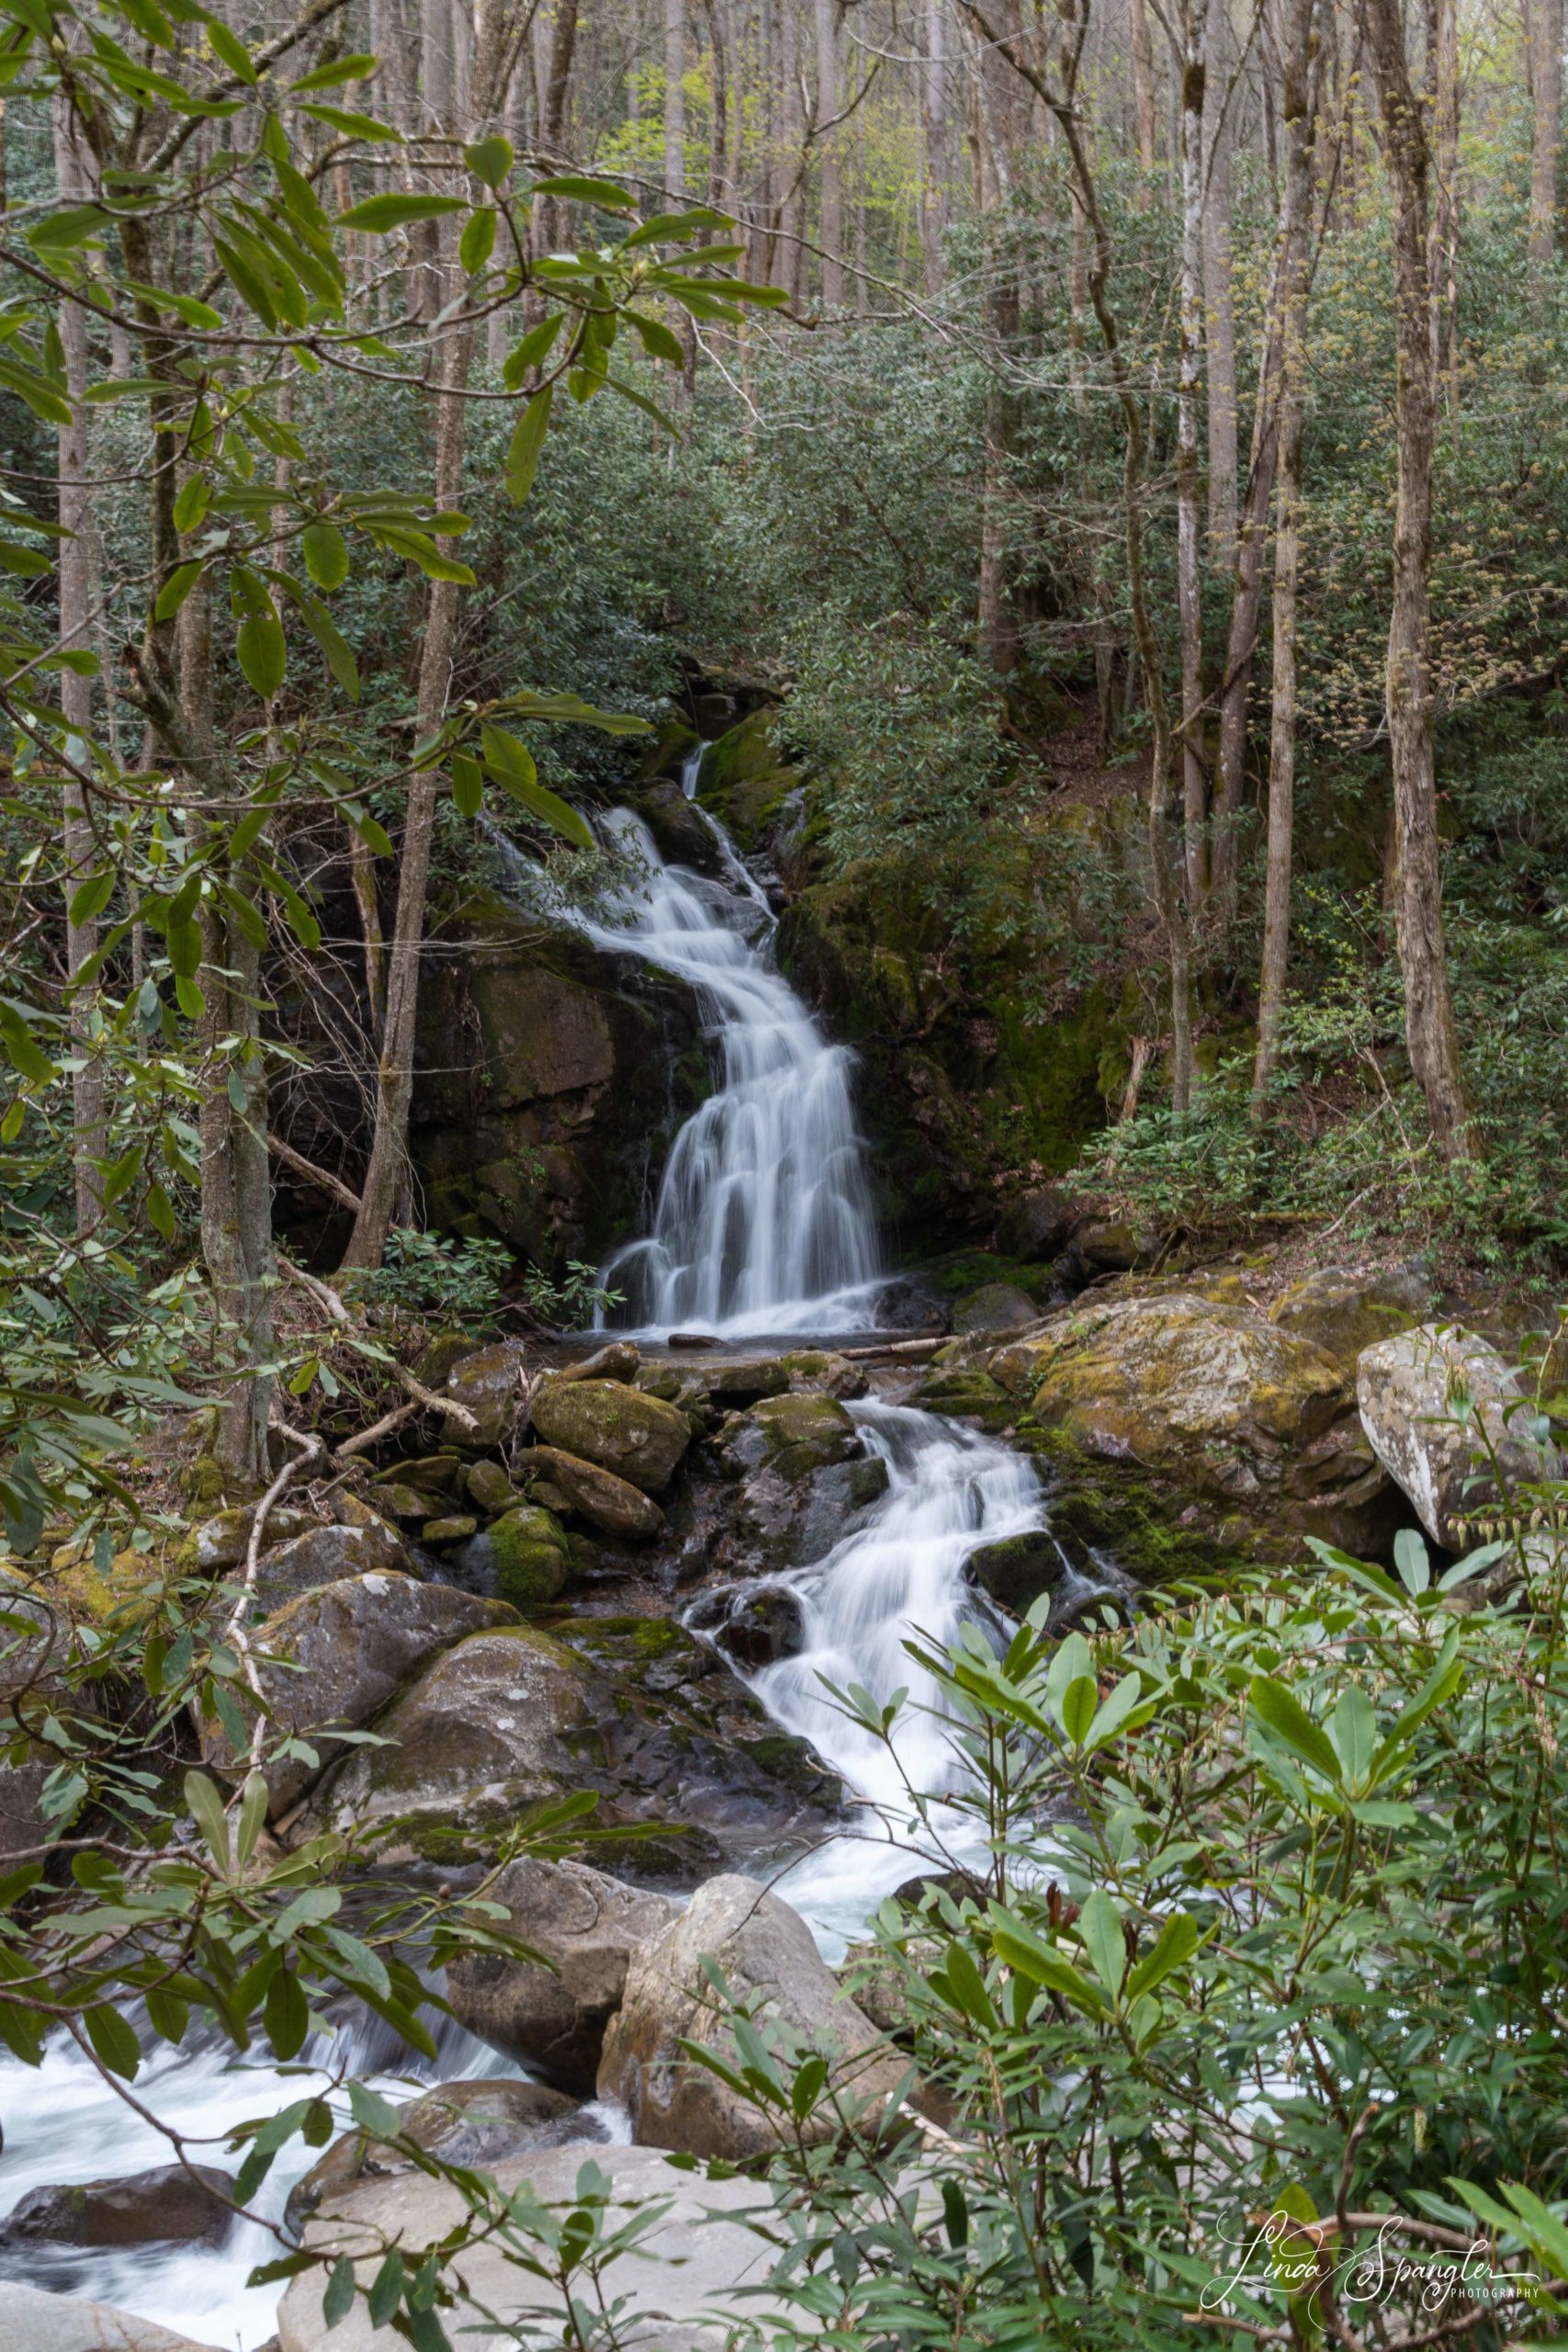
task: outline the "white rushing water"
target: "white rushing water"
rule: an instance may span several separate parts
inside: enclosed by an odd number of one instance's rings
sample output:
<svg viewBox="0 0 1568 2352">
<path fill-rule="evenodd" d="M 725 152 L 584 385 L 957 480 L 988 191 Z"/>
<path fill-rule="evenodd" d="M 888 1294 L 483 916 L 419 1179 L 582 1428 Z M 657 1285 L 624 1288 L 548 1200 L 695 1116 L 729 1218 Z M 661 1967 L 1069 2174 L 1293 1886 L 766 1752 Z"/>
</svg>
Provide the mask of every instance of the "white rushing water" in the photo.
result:
<svg viewBox="0 0 1568 2352">
<path fill-rule="evenodd" d="M 647 827 L 627 810 L 616 810 L 603 828 L 643 870 L 590 933 L 601 945 L 635 952 L 693 984 L 717 1045 L 720 1084 L 676 1136 L 664 1168 L 650 1234 L 615 1254 L 601 1279 L 626 1295 L 619 1319 L 652 1337 L 693 1327 L 721 1338 L 873 1329 L 880 1261 L 864 1163 L 851 1098 L 852 1056 L 828 1041 L 773 960 L 774 919 L 766 899 L 716 821 L 705 815 L 725 862 L 725 881 L 664 864 Z M 686 768 L 687 797 L 694 792 L 700 753 Z"/>
</svg>

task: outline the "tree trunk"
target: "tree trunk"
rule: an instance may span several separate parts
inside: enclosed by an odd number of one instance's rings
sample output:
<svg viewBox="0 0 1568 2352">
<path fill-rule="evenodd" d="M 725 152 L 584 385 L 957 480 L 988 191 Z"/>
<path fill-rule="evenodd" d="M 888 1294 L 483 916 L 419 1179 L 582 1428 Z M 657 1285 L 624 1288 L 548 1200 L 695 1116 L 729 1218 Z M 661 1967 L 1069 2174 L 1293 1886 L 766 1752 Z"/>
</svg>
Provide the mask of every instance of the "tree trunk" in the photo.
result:
<svg viewBox="0 0 1568 2352">
<path fill-rule="evenodd" d="M 843 224 L 840 168 L 836 131 L 823 131 L 822 127 L 833 121 L 840 109 L 838 58 L 837 0 L 814 0 L 818 72 L 817 116 L 820 142 L 818 240 L 822 252 L 819 265 L 822 309 L 830 311 L 840 309 L 844 297 L 843 268 Z"/>
<path fill-rule="evenodd" d="M 1314 0 L 1293 0 L 1282 62 L 1285 214 L 1281 296 L 1278 488 L 1273 595 L 1272 698 L 1265 915 L 1251 1114 L 1254 1125 L 1263 1122 L 1276 1064 L 1288 963 L 1293 831 L 1293 805 L 1297 693 L 1297 603 L 1304 414 L 1305 339 L 1307 322 L 1307 241 L 1310 229 L 1314 112 L 1310 84 Z"/>
<path fill-rule="evenodd" d="M 1209 879 L 1206 793 L 1200 735 L 1203 697 L 1199 440 L 1204 348 L 1203 261 L 1204 203 L 1202 136 L 1209 0 L 1185 0 L 1183 18 L 1183 71 L 1180 143 L 1182 198 L 1180 336 L 1176 471 L 1178 504 L 1178 586 L 1181 664 L 1181 748 L 1185 885 L 1190 907 L 1195 913 L 1206 899 Z"/>
<path fill-rule="evenodd" d="M 664 0 L 665 84 L 664 88 L 664 187 L 673 208 L 682 203 L 685 175 L 685 92 L 686 0 Z"/>
<path fill-rule="evenodd" d="M 1432 289 L 1431 319 L 1434 368 L 1452 381 L 1458 360 L 1457 268 L 1460 232 L 1459 146 L 1460 121 L 1460 67 L 1456 0 L 1435 0 L 1437 15 L 1436 40 L 1435 149 L 1438 184 L 1433 211 L 1429 268 Z"/>
<path fill-rule="evenodd" d="M 1404 992 L 1406 1041 L 1412 1068 L 1424 1093 L 1435 1145 L 1446 1162 L 1474 1154 L 1475 1146 L 1449 985 L 1440 891 L 1429 651 L 1429 593 L 1434 388 L 1429 326 L 1430 284 L 1427 265 L 1427 146 L 1420 103 L 1411 85 L 1399 0 L 1363 0 L 1369 44 L 1374 62 L 1393 199 L 1396 354 L 1395 415 L 1398 469 L 1386 694 L 1398 844 L 1397 935 Z"/>
<path fill-rule="evenodd" d="M 1237 414 L 1235 372 L 1235 338 L 1231 234 L 1235 98 L 1229 88 L 1235 63 L 1230 0 L 1213 0 L 1210 55 L 1206 76 L 1207 157 L 1203 207 L 1203 250 L 1208 408 L 1208 526 L 1213 564 L 1227 568 L 1233 560 L 1237 520 Z"/>
<path fill-rule="evenodd" d="M 929 297 L 941 291 L 946 271 L 943 241 L 948 223 L 952 160 L 950 149 L 951 70 L 947 46 L 949 31 L 945 0 L 927 0 L 925 17 L 925 62 L 922 78 L 922 113 L 924 149 L 921 224 L 925 289 Z"/>
<path fill-rule="evenodd" d="M 1145 0 L 1130 0 L 1132 63 L 1134 100 L 1136 148 L 1140 168 L 1145 174 L 1152 173 L 1156 164 L 1156 121 L 1152 43 Z"/>
<path fill-rule="evenodd" d="M 76 978 L 97 946 L 97 922 L 71 919 L 69 902 L 98 862 L 84 785 L 67 767 L 62 783 L 63 885 L 66 900 L 66 978 L 73 1067 L 72 1155 L 75 1227 L 79 1238 L 90 1234 L 103 1214 L 102 1160 L 108 1147 L 104 1065 L 91 1036 L 87 1006 L 76 994 Z M 58 519 L 62 530 L 57 568 L 60 648 L 90 650 L 94 571 L 87 411 L 83 400 L 87 379 L 86 315 L 80 302 L 62 301 L 57 311 L 72 421 L 57 427 Z M 58 93 L 54 101 L 54 155 L 60 199 L 65 204 L 84 203 L 90 198 L 92 175 L 75 137 L 68 102 Z M 67 669 L 59 673 L 61 706 L 67 730 L 66 760 L 84 773 L 88 767 L 93 704 L 92 680 Z"/>
<path fill-rule="evenodd" d="M 1533 104 L 1533 130 L 1529 220 L 1528 262 L 1531 281 L 1538 297 L 1543 293 L 1555 249 L 1558 170 L 1561 141 L 1562 60 L 1564 34 L 1563 0 L 1529 0 L 1529 30 Z"/>
</svg>

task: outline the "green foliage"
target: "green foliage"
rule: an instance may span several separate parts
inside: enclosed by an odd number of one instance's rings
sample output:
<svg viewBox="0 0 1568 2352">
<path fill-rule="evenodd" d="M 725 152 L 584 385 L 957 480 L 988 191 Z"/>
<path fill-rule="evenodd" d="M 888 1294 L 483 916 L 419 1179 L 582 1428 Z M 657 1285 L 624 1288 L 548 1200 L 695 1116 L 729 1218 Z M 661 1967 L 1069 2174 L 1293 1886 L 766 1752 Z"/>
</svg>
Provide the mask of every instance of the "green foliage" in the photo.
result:
<svg viewBox="0 0 1568 2352">
<path fill-rule="evenodd" d="M 343 1278 L 344 1297 L 370 1306 L 386 1306 L 466 1329 L 483 1329 L 491 1325 L 512 1268 L 511 1254 L 501 1241 L 487 1238 L 457 1238 L 406 1228 L 395 1228 L 389 1236 L 382 1264 Z"/>
</svg>

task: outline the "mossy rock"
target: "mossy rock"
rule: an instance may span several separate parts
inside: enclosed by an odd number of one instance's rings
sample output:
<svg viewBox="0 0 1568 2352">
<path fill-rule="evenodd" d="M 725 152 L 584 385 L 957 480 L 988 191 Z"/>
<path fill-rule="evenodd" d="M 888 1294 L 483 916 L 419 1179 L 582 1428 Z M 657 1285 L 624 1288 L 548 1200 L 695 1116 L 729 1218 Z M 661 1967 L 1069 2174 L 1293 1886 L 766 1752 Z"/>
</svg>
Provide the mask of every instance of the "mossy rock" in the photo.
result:
<svg viewBox="0 0 1568 2352">
<path fill-rule="evenodd" d="M 763 847 L 768 829 L 777 821 L 788 796 L 801 779 L 780 752 L 776 739 L 778 716 L 765 707 L 755 711 L 707 746 L 699 774 L 697 797 L 724 825 L 744 854 Z"/>
<path fill-rule="evenodd" d="M 693 1432 L 688 1416 L 677 1407 L 616 1381 L 574 1381 L 558 1379 L 547 1382 L 534 1399 L 533 1419 L 536 1434 L 552 1448 L 598 1465 L 651 1495 L 663 1491 L 685 1455 Z"/>
<path fill-rule="evenodd" d="M 1045 1479 L 1050 1526 L 1075 1561 L 1092 1570 L 1092 1554 L 1103 1554 L 1141 1584 L 1163 1587 L 1192 1577 L 1230 1577 L 1258 1559 L 1255 1528 L 1239 1515 L 1181 1500 L 1132 1463 L 1121 1463 L 1087 1452 L 1067 1432 L 1025 1420 L 1018 1423 L 1017 1441 L 1036 1457 Z"/>
<path fill-rule="evenodd" d="M 467 1499 L 472 1507 L 489 1516 L 497 1517 L 514 1508 L 519 1498 L 505 1472 L 499 1464 L 488 1459 L 480 1459 L 468 1466 L 466 1486 Z"/>
<path fill-rule="evenodd" d="M 783 1466 L 786 1456 L 794 1463 L 796 1475 L 805 1467 L 845 1459 L 850 1452 L 858 1449 L 859 1438 L 852 1419 L 840 1400 L 816 1392 L 789 1392 L 759 1401 L 744 1419 L 761 1437 L 761 1459 Z"/>
<path fill-rule="evenodd" d="M 910 1401 L 922 1409 L 950 1417 L 976 1420 L 988 1431 L 997 1431 L 1012 1422 L 1016 1408 L 1005 1389 L 986 1373 L 975 1367 L 959 1365 L 952 1369 L 934 1370 L 922 1383 Z"/>
<path fill-rule="evenodd" d="M 551 1512 L 535 1506 L 522 1506 L 497 1519 L 485 1533 L 494 1564 L 496 1596 L 526 1611 L 545 1607 L 558 1598 L 572 1571 L 566 1533 Z"/>
<path fill-rule="evenodd" d="M 86 1621 L 101 1628 L 123 1629 L 143 1623 L 153 1615 L 165 1589 L 164 1570 L 151 1553 L 127 1548 L 114 1555 L 106 1571 L 96 1567 L 91 1553 L 70 1545 L 55 1555 L 46 1577 L 39 1580 L 53 1600 L 78 1622 Z"/>
</svg>

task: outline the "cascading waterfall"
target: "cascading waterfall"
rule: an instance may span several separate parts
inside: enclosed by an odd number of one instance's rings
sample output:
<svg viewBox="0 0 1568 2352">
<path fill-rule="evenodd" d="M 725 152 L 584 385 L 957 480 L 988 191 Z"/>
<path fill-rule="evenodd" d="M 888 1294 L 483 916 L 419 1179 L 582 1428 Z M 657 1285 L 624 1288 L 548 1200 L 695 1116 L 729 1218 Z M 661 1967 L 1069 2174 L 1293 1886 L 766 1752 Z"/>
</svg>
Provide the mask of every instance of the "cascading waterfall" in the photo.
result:
<svg viewBox="0 0 1568 2352">
<path fill-rule="evenodd" d="M 615 1254 L 601 1279 L 626 1296 L 617 1318 L 653 1336 L 693 1326 L 719 1337 L 873 1329 L 880 1261 L 862 1148 L 851 1097 L 852 1057 L 827 1041 L 774 962 L 773 910 L 718 823 L 706 818 L 724 855 L 728 884 L 664 864 L 646 826 L 627 810 L 616 810 L 604 827 L 640 870 L 603 922 L 589 926 L 598 944 L 637 953 L 693 984 L 721 1052 L 721 1084 L 679 1132 L 665 1164 L 650 1234 Z M 687 796 L 694 794 L 697 758 L 686 767 Z"/>
</svg>

